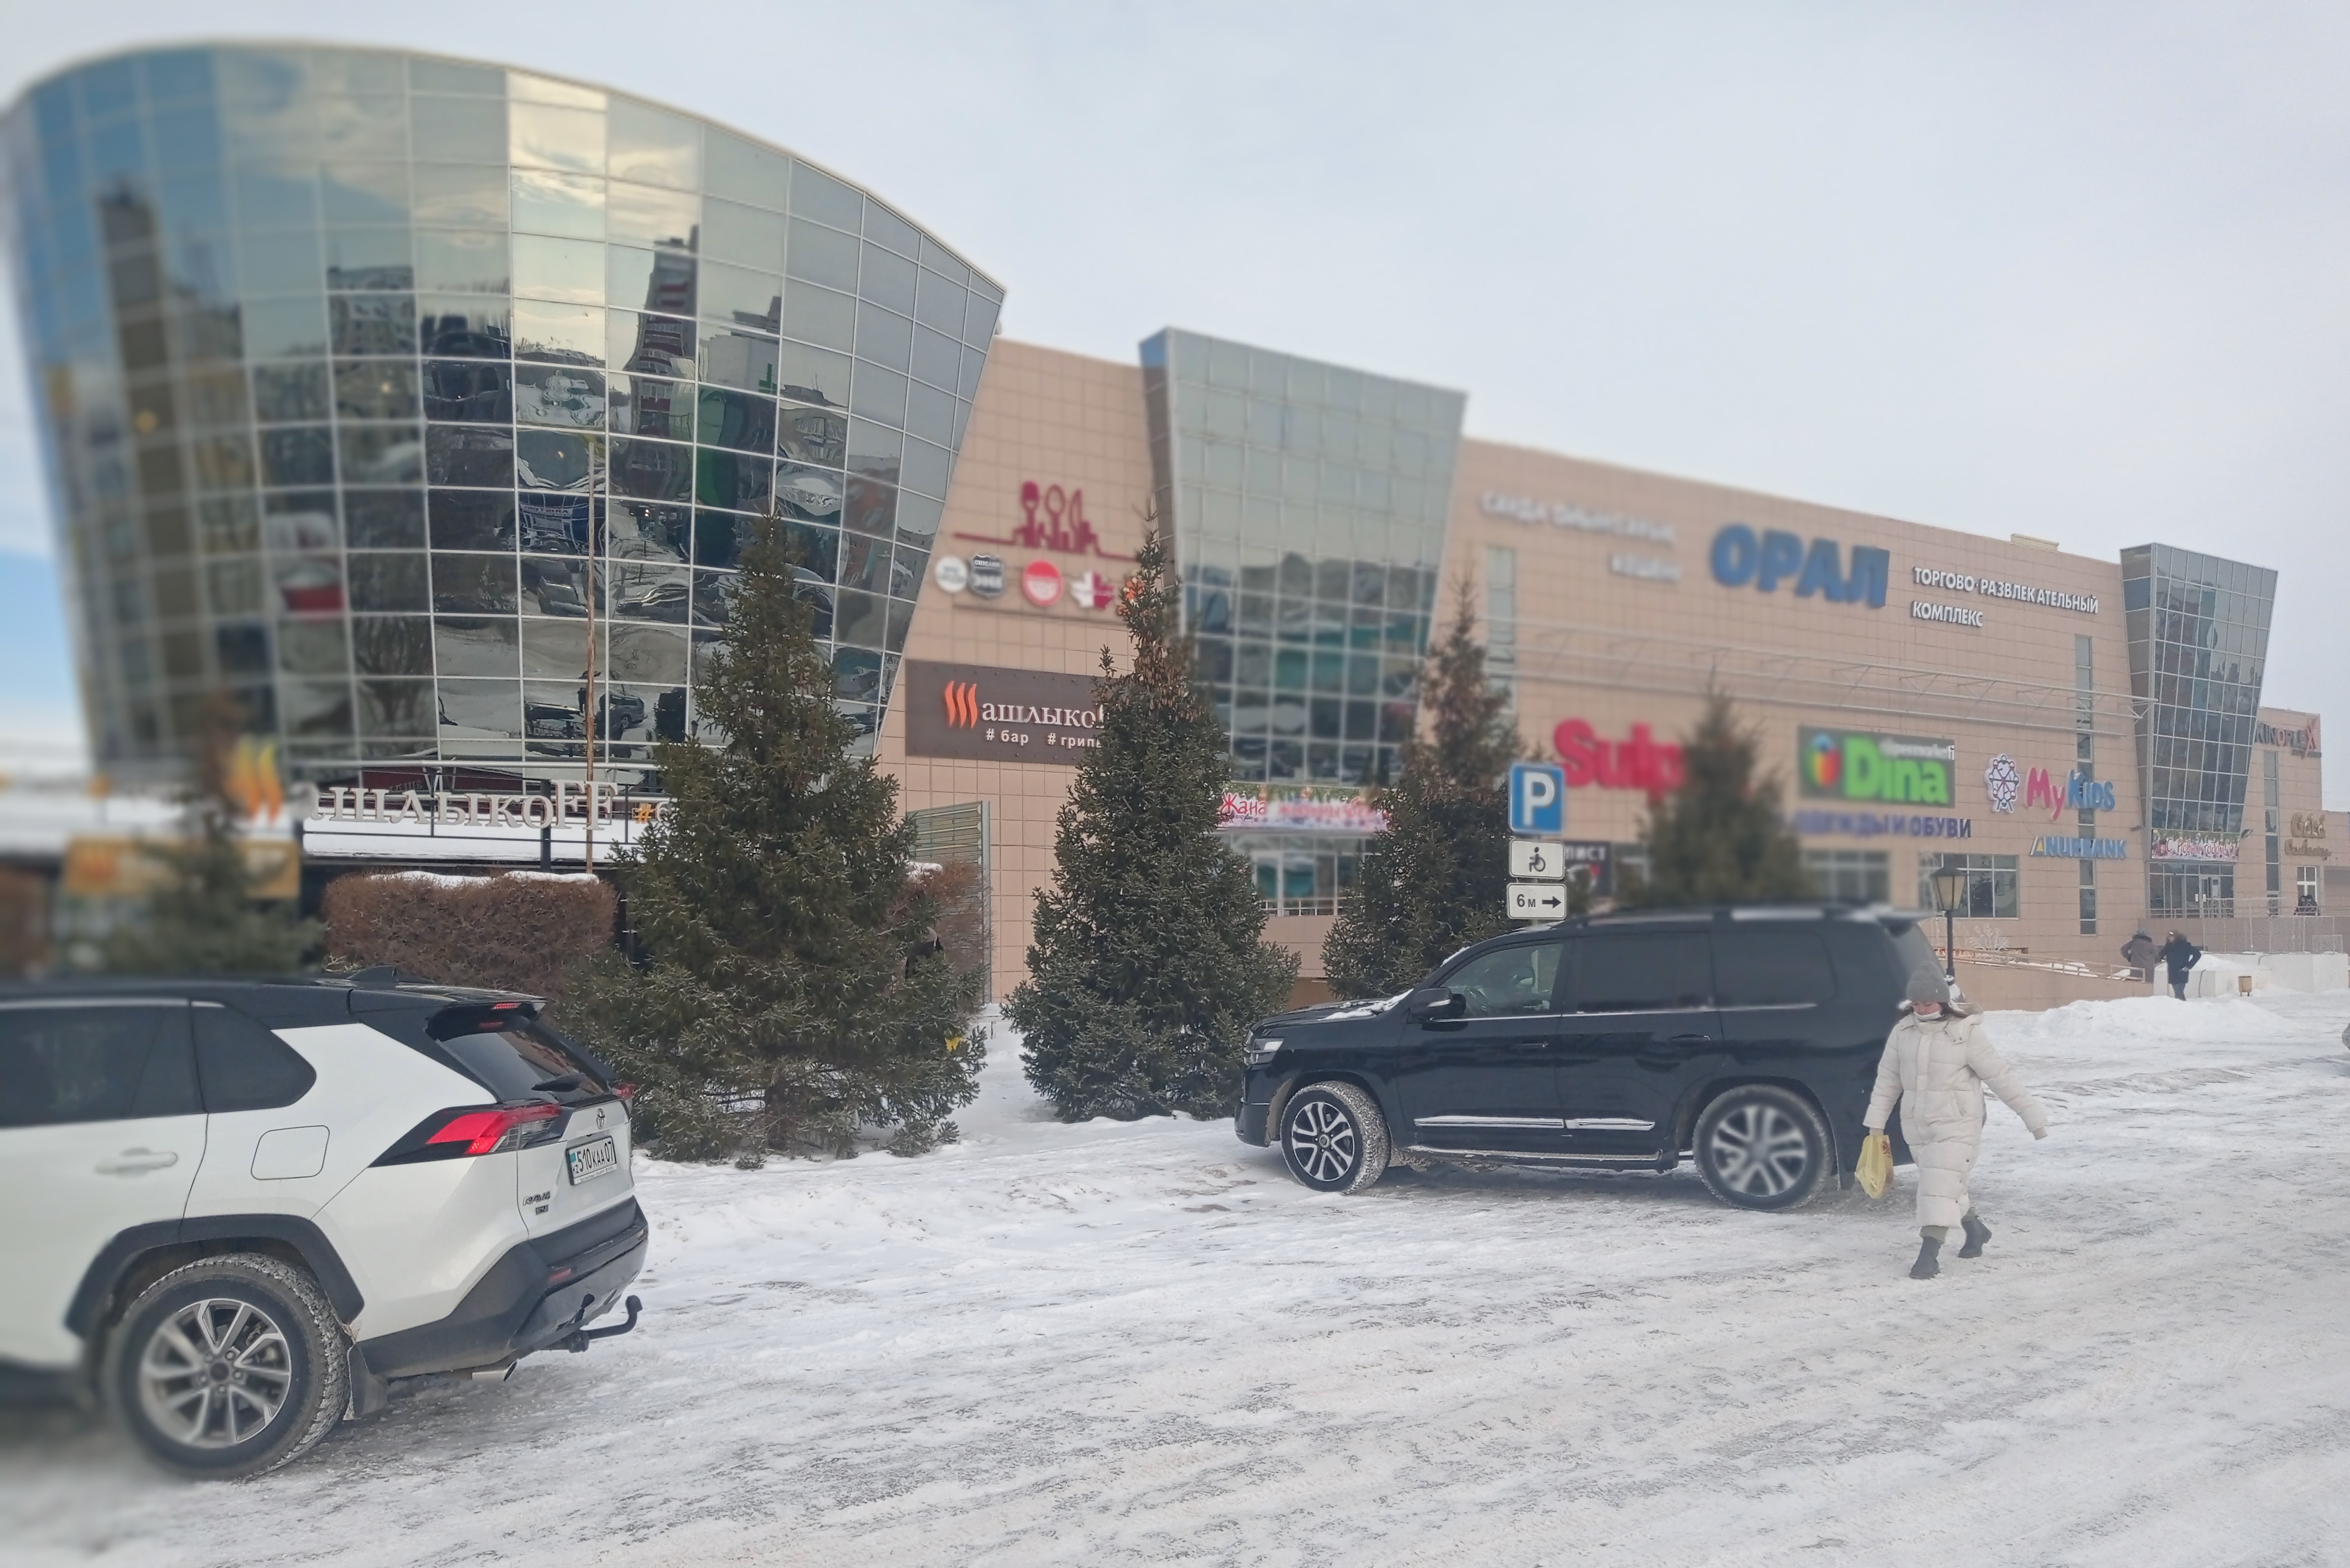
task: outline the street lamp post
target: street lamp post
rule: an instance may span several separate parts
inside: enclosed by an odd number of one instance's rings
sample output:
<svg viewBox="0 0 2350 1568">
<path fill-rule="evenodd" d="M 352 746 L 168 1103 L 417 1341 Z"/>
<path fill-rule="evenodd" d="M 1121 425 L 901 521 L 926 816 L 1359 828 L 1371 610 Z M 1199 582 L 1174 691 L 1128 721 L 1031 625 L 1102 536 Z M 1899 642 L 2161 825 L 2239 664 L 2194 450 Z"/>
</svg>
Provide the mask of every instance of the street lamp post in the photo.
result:
<svg viewBox="0 0 2350 1568">
<path fill-rule="evenodd" d="M 1940 867 L 1931 873 L 1930 881 L 1938 905 L 1945 917 L 1946 937 L 1945 944 L 1946 979 L 1955 981 L 1954 939 L 1954 911 L 1958 901 L 1964 894 L 1968 876 L 1963 868 L 1952 863 L 1951 857 L 1946 855 Z"/>
</svg>

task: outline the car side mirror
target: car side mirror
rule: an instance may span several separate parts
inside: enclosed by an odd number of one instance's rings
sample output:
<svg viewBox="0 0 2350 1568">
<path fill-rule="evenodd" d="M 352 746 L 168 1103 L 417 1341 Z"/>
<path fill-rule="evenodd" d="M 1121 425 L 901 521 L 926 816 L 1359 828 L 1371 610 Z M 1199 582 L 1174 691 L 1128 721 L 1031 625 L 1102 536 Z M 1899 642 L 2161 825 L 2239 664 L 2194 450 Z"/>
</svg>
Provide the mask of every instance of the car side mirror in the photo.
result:
<svg viewBox="0 0 2350 1568">
<path fill-rule="evenodd" d="M 1467 1000 L 1459 992 L 1443 986 L 1416 988 L 1405 1000 L 1404 1012 L 1409 1018 L 1417 1023 L 1461 1017 L 1466 1013 Z"/>
</svg>

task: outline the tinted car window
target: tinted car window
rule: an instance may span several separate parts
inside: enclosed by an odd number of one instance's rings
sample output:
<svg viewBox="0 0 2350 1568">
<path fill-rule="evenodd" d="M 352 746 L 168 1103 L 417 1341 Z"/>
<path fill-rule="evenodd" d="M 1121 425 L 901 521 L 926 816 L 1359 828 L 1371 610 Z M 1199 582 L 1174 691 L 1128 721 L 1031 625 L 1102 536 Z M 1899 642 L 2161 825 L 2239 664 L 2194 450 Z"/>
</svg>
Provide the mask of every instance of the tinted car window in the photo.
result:
<svg viewBox="0 0 2350 1568">
<path fill-rule="evenodd" d="M 183 1002 L 157 1005 L 97 1005 L 0 1009 L 0 1127 L 27 1127 L 198 1114 Z"/>
<path fill-rule="evenodd" d="M 1944 961 L 1929 938 L 1915 923 L 1887 927 L 1897 956 L 1899 973 L 1894 977 L 1897 984 L 1905 983 L 1908 976 L 1920 967 L 1929 967 L 1940 971 Z"/>
<path fill-rule="evenodd" d="M 1562 946 L 1556 942 L 1502 949 L 1472 959 L 1447 978 L 1444 985 L 1466 998 L 1468 1018 L 1543 1013 L 1554 1011 L 1553 1001 Z"/>
<path fill-rule="evenodd" d="M 1735 928 L 1716 934 L 1713 948 L 1716 996 L 1723 1008 L 1824 1002 L 1835 997 L 1835 981 L 1824 940 L 1816 929 L 1758 927 Z"/>
<path fill-rule="evenodd" d="M 1573 1011 L 1582 1012 L 1663 1011 L 1709 1005 L 1711 991 L 1707 934 L 1700 932 L 1623 932 L 1590 933 L 1575 942 L 1575 983 L 1573 989 Z"/>
<path fill-rule="evenodd" d="M 218 1113 L 282 1107 L 297 1102 L 316 1082 L 315 1069 L 299 1054 L 244 1014 L 224 1006 L 199 1006 L 192 1012 L 198 1069 L 206 1110 Z"/>
<path fill-rule="evenodd" d="M 549 1029 L 534 1023 L 519 1021 L 501 1028 L 457 1035 L 442 1040 L 442 1046 L 502 1102 L 526 1099 L 543 1093 L 563 1099 L 600 1096 L 610 1091 L 593 1064 Z M 560 1088 L 540 1091 L 539 1085 L 576 1079 Z"/>
</svg>

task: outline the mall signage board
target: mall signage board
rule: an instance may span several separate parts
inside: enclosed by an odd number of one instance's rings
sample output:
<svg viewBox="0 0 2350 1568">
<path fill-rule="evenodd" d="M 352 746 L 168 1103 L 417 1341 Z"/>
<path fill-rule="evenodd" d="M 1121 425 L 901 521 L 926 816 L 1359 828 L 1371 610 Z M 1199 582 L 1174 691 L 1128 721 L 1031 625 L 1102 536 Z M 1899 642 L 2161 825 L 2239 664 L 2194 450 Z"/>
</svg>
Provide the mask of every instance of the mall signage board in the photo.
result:
<svg viewBox="0 0 2350 1568">
<path fill-rule="evenodd" d="M 2160 861 L 2219 862 L 2232 863 L 2240 857 L 2240 839 L 2230 836 L 2186 834 L 2161 834 L 2153 838 L 2150 858 Z"/>
<path fill-rule="evenodd" d="M 1074 765 L 1097 741 L 1101 720 L 1096 677 L 910 659 L 903 668 L 907 694 L 906 754 L 912 756 Z"/>
<path fill-rule="evenodd" d="M 1953 804 L 1957 748 L 1954 741 L 1801 726 L 1798 730 L 1798 790 L 1801 796 L 1861 803 L 1948 806 Z"/>
<path fill-rule="evenodd" d="M 1984 774 L 1986 797 L 1996 813 L 2012 813 L 2020 803 L 2027 809 L 2045 809 L 2053 822 L 2067 810 L 2079 811 L 2117 810 L 2114 783 L 2087 777 L 2076 769 L 2067 774 L 2060 784 L 2046 767 L 2023 768 L 2010 753 L 2001 753 L 1989 759 Z"/>
<path fill-rule="evenodd" d="M 1779 530 L 1757 531 L 1744 523 L 1732 522 L 1717 532 L 1709 555 L 1714 580 L 1725 587 L 1752 587 L 1767 594 L 1792 583 L 1795 597 L 1817 597 L 1830 603 L 1865 604 L 1873 608 L 1881 608 L 1887 601 L 1890 556 L 1884 547 L 1852 545 L 1848 572 L 1839 543 L 1825 537 L 1806 541 L 1794 534 Z"/>
<path fill-rule="evenodd" d="M 1222 796 L 1218 827 L 1227 831 L 1341 834 L 1368 837 L 1386 830 L 1387 815 L 1357 791 L 1276 785 L 1250 790 L 1230 788 Z"/>
<path fill-rule="evenodd" d="M 1656 796 L 1679 787 L 1683 778 L 1683 752 L 1679 744 L 1654 740 L 1648 723 L 1633 723 L 1627 740 L 1612 742 L 1601 739 L 1587 720 L 1573 718 L 1563 721 L 1554 730 L 1553 739 L 1567 786 L 1638 789 Z"/>
<path fill-rule="evenodd" d="M 632 846 L 658 815 L 659 802 L 622 798 L 619 786 L 607 783 L 577 784 L 557 781 L 545 793 L 321 786 L 303 827 L 302 854 L 312 859 L 495 862 L 515 864 L 584 863 L 592 854 L 599 864 L 614 851 Z"/>
<path fill-rule="evenodd" d="M 2033 839 L 2029 852 L 2030 856 L 2073 859 L 2104 859 L 2119 860 L 2127 858 L 2127 843 L 2124 839 L 2081 836 L 2043 836 Z"/>
</svg>

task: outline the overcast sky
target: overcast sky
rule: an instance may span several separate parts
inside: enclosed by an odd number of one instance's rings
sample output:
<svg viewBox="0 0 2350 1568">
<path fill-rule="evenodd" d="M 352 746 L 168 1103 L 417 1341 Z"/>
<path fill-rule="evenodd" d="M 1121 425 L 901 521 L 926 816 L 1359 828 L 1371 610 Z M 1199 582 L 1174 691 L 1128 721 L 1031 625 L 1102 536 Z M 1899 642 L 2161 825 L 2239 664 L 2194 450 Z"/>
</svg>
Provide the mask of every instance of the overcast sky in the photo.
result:
<svg viewBox="0 0 2350 1568">
<path fill-rule="evenodd" d="M 2099 556 L 2154 538 L 2282 570 L 2266 699 L 2350 723 L 2350 616 L 2341 612 L 2350 416 L 2350 6 L 2117 5 L 1180 5 L 728 3 L 493 7 L 419 0 L 396 7 L 212 0 L 207 36 L 325 37 L 446 50 L 579 76 L 681 105 L 801 151 L 878 190 L 1005 284 L 1008 335 L 1118 359 L 1169 323 L 1467 390 L 1470 433 L 1997 535 L 2024 531 Z M 15 9 L 0 98 L 76 57 L 189 32 L 183 5 Z M 0 550 L 48 549 L 13 331 L 0 400 Z M 0 657 L 66 704 L 53 621 L 7 615 Z M 2350 805 L 2349 760 L 2333 771 L 2330 805 Z M 36 586 L 36 566 L 0 556 L 0 573 Z"/>
</svg>

